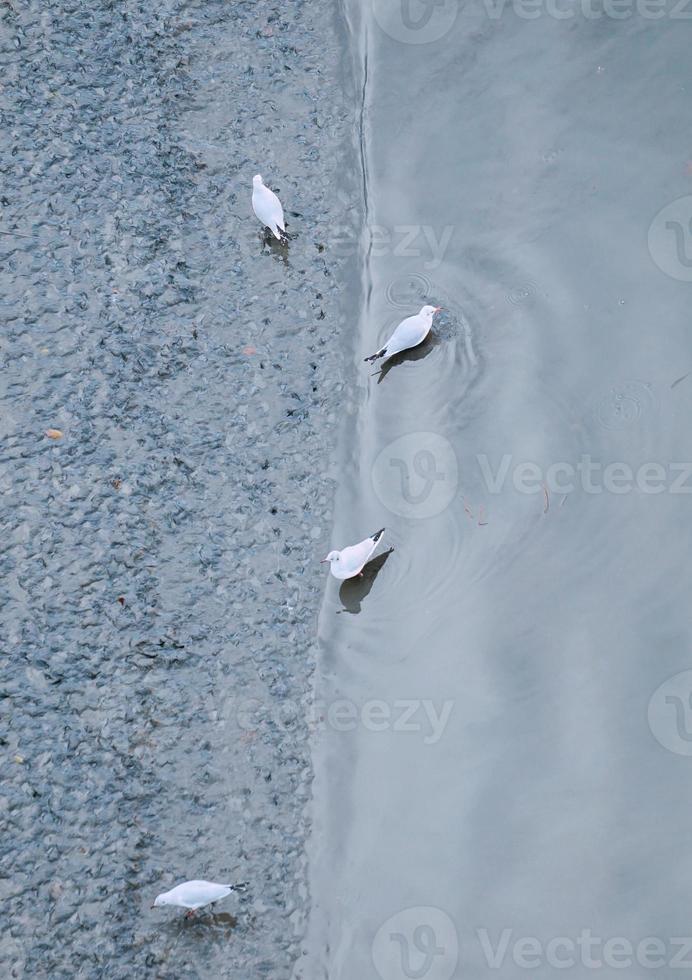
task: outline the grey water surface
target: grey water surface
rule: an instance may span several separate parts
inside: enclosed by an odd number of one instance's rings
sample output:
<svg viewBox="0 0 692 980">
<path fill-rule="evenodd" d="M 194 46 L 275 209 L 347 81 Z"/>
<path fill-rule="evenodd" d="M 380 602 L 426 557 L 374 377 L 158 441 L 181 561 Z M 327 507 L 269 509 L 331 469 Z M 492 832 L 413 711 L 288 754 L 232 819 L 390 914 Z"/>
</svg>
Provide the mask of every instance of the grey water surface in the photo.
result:
<svg viewBox="0 0 692 980">
<path fill-rule="evenodd" d="M 327 586 L 320 619 L 316 695 L 324 719 L 315 738 L 310 929 L 300 976 L 347 980 L 532 976 L 666 976 L 691 961 L 692 830 L 690 570 L 692 459 L 692 145 L 686 123 L 692 91 L 692 23 L 666 8 L 659 20 L 610 6 L 561 4 L 562 18 L 541 4 L 529 20 L 516 5 L 347 1 L 344 5 L 363 99 L 354 137 L 362 152 L 362 206 L 369 237 L 361 253 L 360 325 L 351 343 L 350 381 L 332 545 L 339 548 L 385 525 L 388 557 L 362 581 Z M 445 307 L 429 342 L 379 375 L 363 362 L 400 319 L 426 301 Z"/>
<path fill-rule="evenodd" d="M 297 955 L 308 901 L 304 849 L 310 788 L 309 714 L 315 619 L 324 587 L 320 558 L 329 541 L 333 488 L 328 449 L 335 443 L 342 379 L 342 295 L 353 251 L 330 248 L 333 223 L 352 224 L 358 170 L 345 123 L 351 111 L 348 52 L 334 5 L 312 1 L 95 2 L 10 2 L 0 10 L 0 91 L 2 183 L 0 190 L 2 593 L 0 861 L 0 975 L 4 978 L 287 978 Z M 155 896 L 183 879 L 247 881 L 248 889 L 188 922 L 178 910 L 149 908 Z M 287 248 L 266 246 L 250 205 L 252 175 L 258 172 L 281 194 L 293 238 Z"/>
</svg>

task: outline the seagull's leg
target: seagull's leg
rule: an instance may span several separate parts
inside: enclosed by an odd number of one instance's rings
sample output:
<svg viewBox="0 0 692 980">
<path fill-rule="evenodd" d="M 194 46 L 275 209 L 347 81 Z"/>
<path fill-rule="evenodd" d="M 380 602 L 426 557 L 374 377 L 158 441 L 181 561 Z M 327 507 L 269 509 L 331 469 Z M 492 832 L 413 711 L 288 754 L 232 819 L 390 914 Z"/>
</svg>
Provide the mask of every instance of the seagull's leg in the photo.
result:
<svg viewBox="0 0 692 980">
<path fill-rule="evenodd" d="M 188 909 L 185 914 L 185 918 L 187 919 L 194 918 L 195 916 L 195 910 L 193 909 Z"/>
</svg>

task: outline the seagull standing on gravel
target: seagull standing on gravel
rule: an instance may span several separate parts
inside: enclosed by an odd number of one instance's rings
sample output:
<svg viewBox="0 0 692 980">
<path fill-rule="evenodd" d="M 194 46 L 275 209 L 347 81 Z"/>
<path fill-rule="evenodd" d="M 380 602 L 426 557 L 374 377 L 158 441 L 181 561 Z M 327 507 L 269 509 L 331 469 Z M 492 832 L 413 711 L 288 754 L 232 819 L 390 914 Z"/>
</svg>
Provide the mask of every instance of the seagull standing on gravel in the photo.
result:
<svg viewBox="0 0 692 980">
<path fill-rule="evenodd" d="M 187 909 L 187 917 L 192 916 L 198 909 L 227 897 L 233 890 L 242 890 L 246 887 L 244 883 L 240 884 L 223 884 L 200 880 L 192 880 L 181 883 L 170 890 L 158 895 L 151 907 L 172 906 Z"/>
<path fill-rule="evenodd" d="M 330 570 L 332 575 L 339 580 L 349 579 L 359 574 L 374 551 L 386 528 L 382 528 L 373 535 L 354 545 L 347 547 L 340 551 L 333 549 L 321 562 L 330 562 Z"/>
<path fill-rule="evenodd" d="M 252 206 L 255 214 L 264 227 L 268 227 L 276 239 L 283 242 L 286 237 L 283 207 L 277 195 L 269 188 L 264 185 L 261 175 L 255 175 L 253 179 Z"/>
<path fill-rule="evenodd" d="M 383 357 L 389 358 L 396 354 L 414 347 L 421 343 L 428 334 L 432 326 L 434 315 L 442 308 L 426 305 L 421 308 L 419 313 L 409 317 L 400 322 L 387 342 L 380 350 L 364 359 L 371 362 Z"/>
</svg>

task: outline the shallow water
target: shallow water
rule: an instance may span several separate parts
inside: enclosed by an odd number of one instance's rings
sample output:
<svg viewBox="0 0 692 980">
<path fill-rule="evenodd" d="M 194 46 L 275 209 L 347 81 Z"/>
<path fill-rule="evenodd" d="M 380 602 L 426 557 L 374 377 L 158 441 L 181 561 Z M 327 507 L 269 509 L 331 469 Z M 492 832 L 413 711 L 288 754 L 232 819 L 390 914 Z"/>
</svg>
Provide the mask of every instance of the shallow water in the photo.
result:
<svg viewBox="0 0 692 980">
<path fill-rule="evenodd" d="M 357 136 L 363 153 L 363 216 L 369 235 L 362 250 L 361 316 L 351 347 L 352 411 L 342 435 L 340 481 L 331 546 L 341 547 L 386 524 L 384 565 L 347 589 L 330 580 L 321 612 L 317 696 L 324 718 L 313 746 L 315 764 L 310 931 L 301 976 L 334 980 L 462 977 L 570 974 L 666 975 L 692 956 L 675 937 L 689 936 L 690 713 L 692 653 L 689 628 L 692 348 L 690 344 L 692 153 L 684 125 L 692 82 L 689 20 L 584 16 L 523 18 L 510 6 L 494 18 L 486 6 L 443 4 L 416 28 L 401 18 L 419 4 L 345 4 L 364 99 Z M 401 317 L 429 301 L 445 307 L 428 344 L 379 376 L 364 361 Z"/>
</svg>

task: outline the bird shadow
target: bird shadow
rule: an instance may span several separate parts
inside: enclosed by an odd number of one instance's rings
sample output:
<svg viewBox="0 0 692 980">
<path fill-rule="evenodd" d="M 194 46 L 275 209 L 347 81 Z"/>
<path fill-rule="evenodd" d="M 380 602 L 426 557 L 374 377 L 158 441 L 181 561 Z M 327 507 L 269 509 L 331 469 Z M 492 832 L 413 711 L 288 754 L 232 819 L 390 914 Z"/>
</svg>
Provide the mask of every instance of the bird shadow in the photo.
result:
<svg viewBox="0 0 692 980">
<path fill-rule="evenodd" d="M 199 912 L 193 916 L 182 915 L 175 918 L 162 925 L 161 931 L 167 933 L 172 941 L 176 941 L 184 935 L 188 934 L 188 930 L 213 930 L 224 934 L 232 932 L 238 925 L 239 918 L 227 912 L 218 912 L 209 911 Z"/>
<path fill-rule="evenodd" d="M 337 611 L 337 614 L 346 612 L 357 615 L 361 610 L 361 604 L 370 592 L 378 575 L 395 548 L 390 549 L 373 559 L 365 565 L 360 575 L 344 581 L 339 590 L 339 596 L 344 608 Z"/>
<path fill-rule="evenodd" d="M 287 235 L 279 240 L 277 240 L 269 229 L 265 228 L 258 236 L 264 250 L 273 254 L 276 258 L 281 260 L 285 265 L 289 265 L 289 246 L 290 236 Z"/>
<path fill-rule="evenodd" d="M 373 372 L 373 376 L 378 375 L 377 385 L 381 384 L 392 368 L 407 362 L 412 362 L 421 360 L 428 356 L 436 346 L 440 345 L 441 340 L 431 332 L 417 347 L 408 350 L 395 355 L 385 361 L 379 371 Z"/>
</svg>

